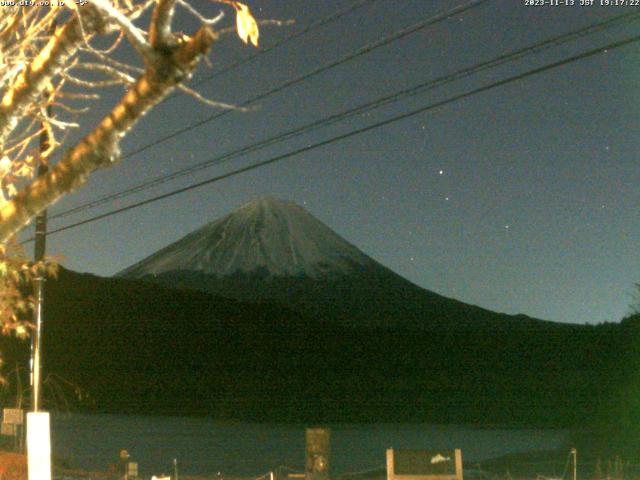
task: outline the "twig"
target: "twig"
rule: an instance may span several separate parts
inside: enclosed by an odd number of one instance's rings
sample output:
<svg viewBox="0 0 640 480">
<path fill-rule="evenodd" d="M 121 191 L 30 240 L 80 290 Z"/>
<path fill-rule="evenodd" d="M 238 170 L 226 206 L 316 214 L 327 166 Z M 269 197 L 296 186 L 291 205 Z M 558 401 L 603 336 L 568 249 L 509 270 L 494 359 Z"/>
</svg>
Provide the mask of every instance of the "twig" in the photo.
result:
<svg viewBox="0 0 640 480">
<path fill-rule="evenodd" d="M 191 96 L 201 102 L 209 106 L 230 110 L 235 110 L 243 112 L 250 110 L 245 107 L 241 107 L 209 99 L 203 96 L 198 92 L 190 88 L 183 84 L 179 84 L 177 88 L 187 94 Z"/>
<path fill-rule="evenodd" d="M 220 13 L 215 17 L 210 18 L 206 18 L 186 1 L 184 0 L 178 0 L 179 4 L 193 15 L 204 24 L 211 26 L 216 24 L 220 22 L 224 17 L 224 11 L 220 11 Z"/>
</svg>

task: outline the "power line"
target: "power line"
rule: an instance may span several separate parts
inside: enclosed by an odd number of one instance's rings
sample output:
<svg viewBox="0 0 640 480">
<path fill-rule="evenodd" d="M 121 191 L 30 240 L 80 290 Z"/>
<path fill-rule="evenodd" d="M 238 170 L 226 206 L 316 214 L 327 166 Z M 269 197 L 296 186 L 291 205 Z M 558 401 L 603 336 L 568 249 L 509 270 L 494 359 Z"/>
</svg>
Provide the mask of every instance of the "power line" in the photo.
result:
<svg viewBox="0 0 640 480">
<path fill-rule="evenodd" d="M 49 235 L 64 231 L 118 214 L 207 185 L 253 170 L 257 169 L 306 152 L 362 134 L 367 132 L 435 109 L 478 94 L 572 63 L 594 56 L 603 52 L 613 50 L 640 41 L 640 35 L 638 35 L 575 55 L 507 78 L 448 98 L 387 119 L 331 138 L 311 145 L 306 146 L 230 172 L 207 179 L 179 189 L 89 218 L 48 232 Z M 22 243 L 33 241 L 32 237 Z"/>
<path fill-rule="evenodd" d="M 336 67 L 346 63 L 414 33 L 463 13 L 477 7 L 491 0 L 472 0 L 444 12 L 402 29 L 388 36 L 379 39 L 339 59 L 319 67 L 294 79 L 286 81 L 267 91 L 252 97 L 241 103 L 238 107 L 246 107 L 258 101 L 280 92 Z M 229 113 L 234 110 L 224 110 L 191 125 L 184 127 L 123 155 L 122 159 L 134 156 L 152 147 L 200 127 Z"/>
<path fill-rule="evenodd" d="M 444 85 L 476 74 L 482 71 L 502 65 L 571 41 L 627 22 L 638 20 L 640 12 L 633 12 L 619 15 L 601 22 L 545 40 L 534 45 L 511 51 L 491 60 L 483 62 L 477 64 L 377 99 L 339 113 L 331 115 L 269 138 L 185 168 L 172 173 L 159 176 L 122 191 L 107 195 L 100 198 L 56 214 L 51 219 L 60 218 L 84 211 L 148 189 L 227 161 L 240 156 L 286 140 L 321 127 L 325 127 L 342 120 L 409 97 L 417 95 Z"/>
</svg>

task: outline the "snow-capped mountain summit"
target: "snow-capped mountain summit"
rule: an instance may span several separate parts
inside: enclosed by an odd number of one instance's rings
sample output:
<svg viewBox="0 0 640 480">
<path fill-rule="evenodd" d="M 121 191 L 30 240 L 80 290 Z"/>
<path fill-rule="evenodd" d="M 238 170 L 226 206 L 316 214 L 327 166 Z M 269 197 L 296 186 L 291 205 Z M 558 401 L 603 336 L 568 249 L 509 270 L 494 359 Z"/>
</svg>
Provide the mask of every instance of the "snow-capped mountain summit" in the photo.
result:
<svg viewBox="0 0 640 480">
<path fill-rule="evenodd" d="M 136 278 L 161 275 L 170 272 L 185 271 L 220 277 L 238 274 L 260 273 L 264 276 L 301 276 L 317 278 L 338 274 L 345 274 L 376 264 L 373 260 L 342 238 L 300 206 L 290 202 L 270 197 L 264 197 L 250 202 L 222 218 L 208 224 L 118 274 L 123 277 Z"/>
</svg>

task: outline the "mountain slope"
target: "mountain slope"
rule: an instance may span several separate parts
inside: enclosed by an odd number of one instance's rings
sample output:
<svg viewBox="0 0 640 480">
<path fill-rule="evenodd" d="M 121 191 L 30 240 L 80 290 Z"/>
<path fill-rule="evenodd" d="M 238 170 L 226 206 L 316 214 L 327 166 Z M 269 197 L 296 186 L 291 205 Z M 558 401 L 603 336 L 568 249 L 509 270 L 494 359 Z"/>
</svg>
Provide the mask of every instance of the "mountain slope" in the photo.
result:
<svg viewBox="0 0 640 480">
<path fill-rule="evenodd" d="M 263 198 L 249 203 L 220 219 L 210 223 L 118 274 L 119 277 L 150 280 L 167 286 L 194 289 L 244 301 L 275 300 L 311 318 L 326 318 L 346 325 L 366 327 L 408 327 L 416 329 L 434 329 L 448 327 L 507 327 L 511 325 L 529 325 L 537 321 L 523 316 L 502 315 L 442 296 L 417 286 L 378 263 L 349 243 L 296 204 L 271 198 Z"/>
</svg>

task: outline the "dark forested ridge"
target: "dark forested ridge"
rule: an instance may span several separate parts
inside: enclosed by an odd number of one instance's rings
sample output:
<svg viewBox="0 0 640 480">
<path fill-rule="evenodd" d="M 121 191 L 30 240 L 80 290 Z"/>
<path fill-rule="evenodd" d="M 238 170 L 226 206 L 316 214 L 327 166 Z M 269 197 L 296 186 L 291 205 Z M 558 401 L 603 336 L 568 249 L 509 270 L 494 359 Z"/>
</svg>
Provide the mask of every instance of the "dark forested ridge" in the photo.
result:
<svg viewBox="0 0 640 480">
<path fill-rule="evenodd" d="M 204 414 L 218 417 L 281 421 L 416 421 L 555 426 L 579 425 L 598 418 L 608 408 L 621 408 L 619 416 L 634 408 L 630 391 L 638 391 L 640 320 L 635 316 L 619 324 L 592 326 L 559 324 L 524 318 L 521 323 L 488 313 L 481 323 L 444 324 L 423 328 L 346 325 L 327 316 L 315 318 L 272 302 L 251 303 L 227 299 L 192 290 L 176 290 L 140 281 L 104 278 L 62 270 L 57 280 L 48 280 L 44 342 L 44 364 L 47 373 L 53 373 L 79 386 L 90 397 L 72 407 L 100 411 L 175 414 Z"/>
</svg>

